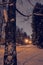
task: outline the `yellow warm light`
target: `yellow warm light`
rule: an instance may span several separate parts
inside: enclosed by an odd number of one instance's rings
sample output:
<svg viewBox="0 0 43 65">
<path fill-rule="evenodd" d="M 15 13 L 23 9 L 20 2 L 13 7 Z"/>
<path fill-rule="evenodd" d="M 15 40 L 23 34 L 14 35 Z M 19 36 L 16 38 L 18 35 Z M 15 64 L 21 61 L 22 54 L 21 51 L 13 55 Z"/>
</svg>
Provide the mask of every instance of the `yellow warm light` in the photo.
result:
<svg viewBox="0 0 43 65">
<path fill-rule="evenodd" d="M 5 50 L 2 48 L 0 48 L 0 53 L 4 54 Z"/>
<path fill-rule="evenodd" d="M 29 44 L 33 43 L 31 42 L 33 41 L 29 40 Z"/>
<path fill-rule="evenodd" d="M 32 41 L 28 39 L 24 39 L 24 42 L 27 44 L 31 44 L 32 42 Z"/>
<path fill-rule="evenodd" d="M 24 40 L 25 43 L 29 43 L 29 40 L 27 39 Z"/>
</svg>

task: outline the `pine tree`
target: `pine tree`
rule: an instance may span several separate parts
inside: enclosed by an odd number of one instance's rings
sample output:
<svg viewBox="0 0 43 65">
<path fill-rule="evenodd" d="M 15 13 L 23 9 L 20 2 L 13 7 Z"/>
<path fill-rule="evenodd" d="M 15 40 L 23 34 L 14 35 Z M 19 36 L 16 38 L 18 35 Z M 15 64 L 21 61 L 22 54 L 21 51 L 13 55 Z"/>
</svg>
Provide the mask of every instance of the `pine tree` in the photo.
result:
<svg viewBox="0 0 43 65">
<path fill-rule="evenodd" d="M 43 13 L 43 5 L 42 5 L 38 3 L 36 3 L 36 4 L 33 11 L 32 22 L 32 30 L 33 34 L 32 32 L 32 38 L 33 44 L 35 44 L 41 47 L 43 47 L 43 15 L 42 17 Z M 36 15 L 33 13 L 40 14 L 42 15 Z"/>
</svg>

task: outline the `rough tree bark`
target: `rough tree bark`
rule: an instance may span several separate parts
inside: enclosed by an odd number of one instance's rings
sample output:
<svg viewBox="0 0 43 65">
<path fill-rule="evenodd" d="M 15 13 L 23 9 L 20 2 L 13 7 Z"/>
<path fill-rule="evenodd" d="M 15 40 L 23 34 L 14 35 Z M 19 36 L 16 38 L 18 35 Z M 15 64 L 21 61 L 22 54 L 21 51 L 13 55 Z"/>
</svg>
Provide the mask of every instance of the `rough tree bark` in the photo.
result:
<svg viewBox="0 0 43 65">
<path fill-rule="evenodd" d="M 6 22 L 5 31 L 5 48 L 4 61 L 4 65 L 17 65 L 17 61 L 16 52 L 16 34 L 15 36 L 16 30 L 16 0 L 9 0 L 10 4 L 9 2 L 8 9 L 8 21 Z"/>
</svg>

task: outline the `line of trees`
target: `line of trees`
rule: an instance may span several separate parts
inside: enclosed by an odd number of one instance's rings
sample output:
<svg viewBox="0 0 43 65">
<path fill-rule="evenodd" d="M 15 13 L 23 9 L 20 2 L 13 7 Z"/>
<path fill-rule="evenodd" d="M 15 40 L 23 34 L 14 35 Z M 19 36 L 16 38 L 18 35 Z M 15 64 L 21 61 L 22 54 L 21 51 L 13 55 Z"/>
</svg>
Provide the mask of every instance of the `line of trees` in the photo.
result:
<svg viewBox="0 0 43 65">
<path fill-rule="evenodd" d="M 31 36 L 27 35 L 27 33 L 23 31 L 23 28 L 20 29 L 17 25 L 16 30 L 16 43 L 21 44 L 21 45 L 25 44 L 24 41 L 24 39 L 28 39 L 26 38 L 30 39 L 30 37 Z"/>
</svg>

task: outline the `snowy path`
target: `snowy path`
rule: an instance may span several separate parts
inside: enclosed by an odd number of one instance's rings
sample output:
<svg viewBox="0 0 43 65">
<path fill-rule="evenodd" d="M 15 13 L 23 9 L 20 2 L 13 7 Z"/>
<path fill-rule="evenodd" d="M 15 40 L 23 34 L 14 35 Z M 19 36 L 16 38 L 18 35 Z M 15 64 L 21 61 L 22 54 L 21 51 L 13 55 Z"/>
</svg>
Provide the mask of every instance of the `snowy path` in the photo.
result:
<svg viewBox="0 0 43 65">
<path fill-rule="evenodd" d="M 43 65 L 43 49 L 39 49 L 36 47 L 32 45 L 28 46 L 30 45 L 26 46 L 22 47 L 24 46 L 17 46 L 17 63 L 18 61 L 17 65 Z"/>
<path fill-rule="evenodd" d="M 40 49 L 32 45 L 27 45 L 29 46 L 25 45 L 27 46 L 23 45 L 25 46 L 19 46 L 15 47 L 17 48 L 17 65 L 43 65 L 43 49 Z M 3 65 L 4 55 L 4 47 L 2 48 L 1 46 L 0 51 L 0 65 Z"/>
</svg>

